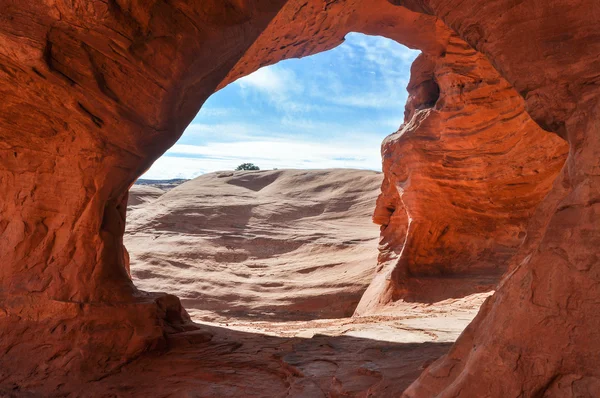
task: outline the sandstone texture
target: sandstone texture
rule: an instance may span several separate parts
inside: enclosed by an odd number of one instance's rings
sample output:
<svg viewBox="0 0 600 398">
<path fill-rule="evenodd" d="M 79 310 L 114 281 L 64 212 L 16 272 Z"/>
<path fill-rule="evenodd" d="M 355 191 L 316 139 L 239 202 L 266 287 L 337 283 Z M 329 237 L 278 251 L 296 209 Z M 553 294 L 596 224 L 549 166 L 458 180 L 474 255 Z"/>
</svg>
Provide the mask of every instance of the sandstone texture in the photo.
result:
<svg viewBox="0 0 600 398">
<path fill-rule="evenodd" d="M 181 330 L 188 318 L 175 296 L 140 292 L 129 279 L 123 240 L 128 189 L 161 153 L 173 144 L 200 107 L 281 7 L 283 1 L 257 1 L 227 5 L 219 1 L 187 2 L 59 1 L 39 2 L 1 1 L 0 6 L 0 89 L 3 100 L 0 110 L 0 190 L 4 197 L 0 205 L 0 352 L 0 379 L 5 383 L 41 380 L 50 391 L 53 385 L 46 378 L 77 374 L 82 382 L 95 379 L 148 350 L 165 344 L 165 333 Z"/>
<path fill-rule="evenodd" d="M 383 35 L 424 52 L 413 68 L 405 125 L 383 143 L 384 181 L 375 220 L 384 227 L 377 275 L 358 308 L 358 313 L 371 313 L 410 300 L 424 278 L 507 271 L 492 296 L 446 355 L 430 366 L 418 359 L 425 371 L 403 394 L 408 397 L 507 397 L 592 397 L 600 395 L 600 331 L 599 302 L 600 104 L 600 3 L 594 0 L 405 0 L 212 0 L 2 1 L 0 7 L 0 191 L 0 366 L 1 394 L 84 395 L 95 382 L 126 376 L 125 369 L 136 369 L 155 381 L 167 370 L 181 378 L 191 366 L 209 383 L 199 395 L 260 395 L 262 390 L 230 390 L 221 370 L 230 375 L 267 364 L 257 382 L 277 374 L 287 395 L 318 395 L 317 389 L 295 390 L 289 380 L 316 371 L 332 379 L 323 366 L 299 370 L 288 359 L 279 374 L 271 366 L 282 357 L 264 350 L 253 363 L 246 359 L 260 351 L 261 341 L 221 331 L 212 344 L 208 332 L 191 323 L 176 296 L 139 291 L 129 277 L 127 254 L 123 244 L 128 188 L 177 139 L 209 95 L 231 81 L 284 58 L 308 55 L 337 45 L 349 31 Z M 359 375 L 351 372 L 344 389 L 316 383 L 323 395 L 366 395 L 369 387 L 350 388 Z M 116 383 L 120 390 L 97 390 L 97 395 L 127 395 L 140 384 Z M 404 377 L 387 390 L 368 390 L 382 397 L 401 392 Z M 394 366 L 416 354 L 411 351 L 394 357 Z M 567 159 L 554 182 L 550 182 L 564 159 L 566 148 L 563 139 L 569 144 Z M 206 372 L 197 366 L 197 358 L 205 359 Z"/>
<path fill-rule="evenodd" d="M 396 133 L 387 137 L 382 146 L 383 167 L 385 176 L 373 221 L 381 226 L 381 242 L 378 274 L 358 309 L 358 313 L 369 313 L 397 300 L 428 301 L 464 295 L 477 291 L 493 289 L 527 234 L 526 227 L 536 207 L 548 193 L 566 158 L 568 146 L 563 139 L 540 128 L 525 111 L 523 100 L 493 68 L 485 58 L 456 35 L 452 35 L 447 42 L 443 57 L 423 54 L 415 60 L 408 89 L 410 94 L 405 113 L 405 122 Z"/>
<path fill-rule="evenodd" d="M 235 317 L 239 318 L 287 320 L 348 317 L 352 315 L 364 291 L 372 280 L 377 259 L 378 228 L 370 221 L 383 176 L 372 171 L 338 169 L 334 170 L 284 170 L 210 173 L 187 182 L 129 213 L 125 242 L 131 257 L 131 267 L 134 284 L 143 290 L 168 292 L 180 298 L 187 311 L 198 321 Z M 129 191 L 139 197 L 148 187 L 135 185 Z"/>
</svg>

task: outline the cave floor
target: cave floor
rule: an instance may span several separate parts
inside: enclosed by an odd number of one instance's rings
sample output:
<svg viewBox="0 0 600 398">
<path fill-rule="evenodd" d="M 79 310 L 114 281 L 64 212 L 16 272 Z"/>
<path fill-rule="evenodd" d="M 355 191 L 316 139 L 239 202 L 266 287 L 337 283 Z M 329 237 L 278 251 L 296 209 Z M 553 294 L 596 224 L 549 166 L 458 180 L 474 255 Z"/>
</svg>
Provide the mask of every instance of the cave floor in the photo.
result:
<svg viewBox="0 0 600 398">
<path fill-rule="evenodd" d="M 94 382 L 78 387 L 74 385 L 62 387 L 66 396 L 91 396 L 214 397 L 338 397 L 397 396 L 433 361 L 447 352 L 452 344 L 474 316 L 484 300 L 491 293 L 477 293 L 463 298 L 449 299 L 436 303 L 397 303 L 392 310 L 396 315 L 384 314 L 352 318 L 306 321 L 277 322 L 222 319 L 218 322 L 207 323 L 197 322 L 198 330 L 170 335 L 168 343 L 169 347 L 165 352 L 148 354 L 124 366 L 114 373 Z"/>
</svg>

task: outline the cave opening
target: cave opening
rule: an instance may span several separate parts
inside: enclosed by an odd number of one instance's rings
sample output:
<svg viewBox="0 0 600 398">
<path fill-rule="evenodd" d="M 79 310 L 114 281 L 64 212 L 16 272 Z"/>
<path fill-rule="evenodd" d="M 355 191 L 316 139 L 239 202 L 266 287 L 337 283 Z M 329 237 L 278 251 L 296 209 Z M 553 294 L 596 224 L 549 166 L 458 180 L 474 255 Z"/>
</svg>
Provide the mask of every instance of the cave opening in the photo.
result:
<svg viewBox="0 0 600 398">
<path fill-rule="evenodd" d="M 419 53 L 387 38 L 349 32 L 342 44 L 330 50 L 299 59 L 284 60 L 263 68 L 224 87 L 209 98 L 178 142 L 153 164 L 130 191 L 125 244 L 128 250 L 132 278 L 137 287 L 145 291 L 166 291 L 177 296 L 194 320 L 227 323 L 238 321 L 306 321 L 351 317 L 373 277 L 377 263 L 379 228 L 372 219 L 383 178 L 381 167 L 381 142 L 404 122 L 404 105 L 407 101 L 411 64 Z M 421 85 L 425 94 L 422 107 L 434 105 L 436 93 L 431 81 Z M 235 171 L 236 166 L 250 162 L 260 167 L 261 171 Z"/>
<path fill-rule="evenodd" d="M 125 238 L 133 281 L 144 291 L 167 291 L 177 296 L 195 321 L 262 333 L 309 337 L 318 333 L 366 336 L 375 340 L 452 342 L 463 330 L 500 279 L 524 239 L 528 221 L 562 166 L 567 147 L 557 136 L 537 144 L 547 134 L 529 118 L 517 93 L 501 78 L 485 58 L 453 34 L 435 54 L 411 50 L 390 38 L 350 32 L 342 43 L 298 59 L 284 59 L 250 73 L 234 73 L 204 105 L 179 141 L 154 163 L 130 193 L 130 211 Z M 261 171 L 235 171 L 236 166 L 250 162 L 260 167 Z"/>
<path fill-rule="evenodd" d="M 489 396 L 559 394 L 569 385 L 593 391 L 596 365 L 593 348 L 572 341 L 593 341 L 598 329 L 595 320 L 597 240 L 593 230 L 598 193 L 593 184 L 597 169 L 595 67 L 595 42 L 595 14 L 586 3 L 528 20 L 521 17 L 540 9 L 537 3 L 509 5 L 504 2 L 459 5 L 433 1 L 426 5 L 394 1 L 224 2 L 116 2 L 11 3 L 4 8 L 11 15 L 2 21 L 4 42 L 0 75 L 7 100 L 1 110 L 4 154 L 0 181 L 7 199 L 2 205 L 2 295 L 1 390 L 36 395 L 83 395 L 89 381 L 107 396 L 129 391 L 171 394 L 174 387 L 205 396 L 264 396 L 264 385 L 274 394 L 304 396 L 373 394 L 383 396 L 398 395 L 425 369 L 424 374 L 406 394 L 410 396 L 490 392 Z M 432 306 L 418 294 L 431 292 L 431 281 L 441 280 L 447 287 L 462 277 L 511 270 L 497 292 L 449 354 L 431 366 L 422 354 L 427 350 L 431 360 L 447 352 L 450 344 L 425 342 L 415 348 L 415 337 L 398 344 L 381 346 L 371 333 L 337 338 L 292 334 L 279 339 L 193 325 L 175 296 L 136 290 L 124 271 L 130 260 L 123 246 L 124 217 L 128 186 L 178 137 L 208 95 L 264 65 L 333 48 L 349 30 L 381 34 L 424 51 L 414 62 L 403 128 L 383 141 L 383 181 L 374 218 L 381 229 L 376 273 L 354 313 L 380 322 L 384 313 Z M 568 166 L 559 173 L 567 153 L 566 143 L 538 126 L 557 130 L 572 143 Z M 403 324 L 404 331 L 422 330 L 422 323 Z M 174 237 L 166 233 L 154 244 L 157 248 Z M 522 21 L 521 29 L 506 29 L 512 19 Z M 456 292 L 436 292 L 456 303 Z M 229 252 L 224 258 L 234 262 L 244 258 Z M 571 34 L 539 29 L 540 23 Z M 244 177 L 235 187 L 252 186 Z M 344 329 L 356 335 L 351 324 L 343 324 Z M 183 253 L 187 246 L 173 241 Z M 580 54 L 563 53 L 566 47 Z"/>
<path fill-rule="evenodd" d="M 532 152 L 531 145 L 547 134 L 528 117 L 520 98 L 484 57 L 455 35 L 450 35 L 443 47 L 420 54 L 387 37 L 350 33 L 336 45 L 298 53 L 318 53 L 301 59 L 270 59 L 266 67 L 256 59 L 241 60 L 194 119 L 180 140 L 151 166 L 130 195 L 129 225 L 125 239 L 134 282 L 143 290 L 175 293 L 195 319 L 229 324 L 233 321 L 307 321 L 386 313 L 392 315 L 440 302 L 453 308 L 438 313 L 467 309 L 454 331 L 457 335 L 498 281 L 525 237 L 526 224 L 562 166 L 567 146 L 558 138 L 549 139 Z M 256 163 L 262 171 L 234 171 L 237 164 Z M 257 71 L 238 72 L 253 61 Z M 382 174 L 351 169 L 382 170 Z M 520 205 L 515 207 L 516 194 L 520 196 Z"/>
<path fill-rule="evenodd" d="M 567 148 L 557 139 L 543 143 L 532 153 L 531 144 L 546 135 L 528 116 L 519 97 L 484 58 L 456 36 L 450 36 L 442 52 L 420 55 L 391 39 L 350 32 L 343 44 L 309 57 L 280 61 L 249 74 L 236 74 L 207 101 L 178 143 L 154 164 L 130 194 L 130 212 L 125 244 L 129 249 L 132 278 L 138 287 L 146 291 L 167 291 L 176 295 L 195 321 L 277 335 L 310 337 L 317 333 L 346 334 L 390 341 L 454 341 L 492 291 L 525 238 L 526 224 L 562 166 Z M 235 166 L 250 162 L 263 168 L 259 171 L 235 171 Z M 515 207 L 515 186 L 519 186 L 520 205 Z M 484 102 L 492 111 L 477 111 Z"/>
</svg>

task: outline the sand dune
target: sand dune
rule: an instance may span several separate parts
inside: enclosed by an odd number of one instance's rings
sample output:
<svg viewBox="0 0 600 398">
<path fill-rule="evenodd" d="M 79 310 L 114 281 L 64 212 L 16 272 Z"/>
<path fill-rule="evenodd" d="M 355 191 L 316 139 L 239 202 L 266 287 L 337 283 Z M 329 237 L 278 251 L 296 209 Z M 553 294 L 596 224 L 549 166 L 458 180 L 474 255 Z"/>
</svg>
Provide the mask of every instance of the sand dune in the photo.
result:
<svg viewBox="0 0 600 398">
<path fill-rule="evenodd" d="M 379 228 L 370 221 L 382 178 L 379 172 L 343 169 L 339 170 L 281 170 L 250 172 L 224 172 L 207 174 L 183 184 L 156 198 L 157 191 L 145 186 L 133 186 L 131 193 L 137 204 L 130 209 L 125 243 L 130 252 L 132 276 L 137 286 L 145 290 L 170 292 L 180 297 L 185 307 L 195 319 L 254 318 L 280 320 L 299 320 L 350 316 L 375 272 Z"/>
</svg>

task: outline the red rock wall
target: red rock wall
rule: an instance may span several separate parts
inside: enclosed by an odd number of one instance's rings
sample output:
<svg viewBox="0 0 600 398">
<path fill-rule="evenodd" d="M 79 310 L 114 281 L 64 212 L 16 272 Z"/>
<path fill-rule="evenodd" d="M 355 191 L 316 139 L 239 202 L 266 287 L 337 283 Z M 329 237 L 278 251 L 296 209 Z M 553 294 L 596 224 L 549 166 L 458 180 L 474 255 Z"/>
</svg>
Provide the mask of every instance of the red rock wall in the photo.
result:
<svg viewBox="0 0 600 398">
<path fill-rule="evenodd" d="M 139 175 L 177 139 L 196 112 L 278 10 L 283 1 L 232 2 L 206 1 L 196 4 L 183 1 L 0 1 L 0 191 L 3 195 L 0 204 L 0 353 L 0 379 L 9 384 L 13 380 L 36 382 L 48 376 L 79 369 L 90 379 L 161 343 L 165 332 L 187 320 L 176 297 L 138 292 L 127 275 L 122 241 L 128 188 Z"/>
<path fill-rule="evenodd" d="M 434 0 L 378 1 L 215 0 L 196 2 L 182 0 L 18 1 L 0 1 L 0 136 L 0 186 L 4 198 L 0 203 L 0 340 L 2 381 L 34 381 L 78 367 L 89 375 L 102 373 L 161 342 L 162 333 L 186 320 L 175 298 L 138 293 L 126 274 L 122 244 L 127 187 L 162 153 L 174 143 L 200 106 L 218 86 L 284 57 L 304 55 L 336 46 L 347 31 L 378 33 L 424 50 L 421 87 L 414 76 L 406 125 L 384 144 L 384 154 L 399 158 L 398 149 L 410 149 L 401 162 L 386 163 L 387 179 L 380 205 L 395 206 L 382 241 L 392 249 L 383 251 L 383 261 L 402 273 L 436 272 L 437 263 L 454 273 L 497 264 L 487 249 L 495 244 L 514 245 L 534 202 L 548 186 L 549 173 L 556 169 L 560 150 L 520 110 L 519 93 L 530 116 L 541 127 L 567 138 L 571 147 L 565 168 L 532 220 L 524 246 L 498 290 L 447 356 L 429 367 L 407 392 L 406 396 L 599 396 L 600 321 L 596 304 L 600 296 L 597 251 L 600 241 L 598 226 L 600 136 L 598 132 L 600 65 L 600 6 L 595 0 L 501 0 L 490 2 L 471 0 Z M 384 271 L 382 288 L 370 296 L 376 305 L 394 298 L 398 278 Z M 465 179 L 464 172 L 493 176 L 494 184 Z M 481 236 L 470 228 L 490 234 L 464 249 L 458 244 Z M 466 122 L 475 127 L 469 139 L 458 139 Z M 532 174 L 541 158 L 549 161 L 538 178 Z M 500 187 L 515 183 L 518 201 Z M 449 248 L 466 262 L 446 261 Z M 393 251 L 404 238 L 407 257 Z M 441 93 L 432 109 L 435 91 L 430 72 Z M 450 35 L 452 30 L 483 57 Z M 380 208 L 375 219 L 385 224 L 387 216 Z M 425 199 L 435 194 L 447 208 Z M 499 219 L 507 228 L 492 227 Z M 509 141 L 520 156 L 511 155 Z M 493 194 L 490 203 L 479 197 Z M 441 237 L 434 245 L 429 235 Z M 494 121 L 498 126 L 480 130 Z"/>
<path fill-rule="evenodd" d="M 505 271 L 509 260 L 518 250 L 526 235 L 527 224 L 537 206 L 547 194 L 564 163 L 568 147 L 564 140 L 541 129 L 525 112 L 523 100 L 489 63 L 482 54 L 475 51 L 459 37 L 452 34 L 441 56 L 422 54 L 413 64 L 404 126 L 384 140 L 382 151 L 385 180 L 373 220 L 382 227 L 378 274 L 356 310 L 358 314 L 373 312 L 396 300 L 438 301 L 475 292 L 481 289 L 491 290 Z M 459 276 L 451 281 L 446 278 Z"/>
<path fill-rule="evenodd" d="M 600 242 L 598 205 L 600 201 L 599 159 L 600 75 L 600 26 L 596 23 L 600 12 L 600 3 L 592 1 L 500 1 L 494 2 L 460 1 L 432 1 L 428 2 L 429 11 L 438 15 L 473 46 L 484 54 L 521 95 L 531 116 L 542 126 L 567 138 L 570 148 L 566 164 L 551 191 L 539 208 L 529 228 L 526 242 L 494 296 L 487 301 L 476 318 L 459 339 L 449 354 L 428 368 L 405 394 L 409 397 L 490 396 L 591 397 L 600 395 L 600 369 L 597 362 L 600 352 L 600 321 L 597 302 L 600 297 L 598 250 Z"/>
</svg>

